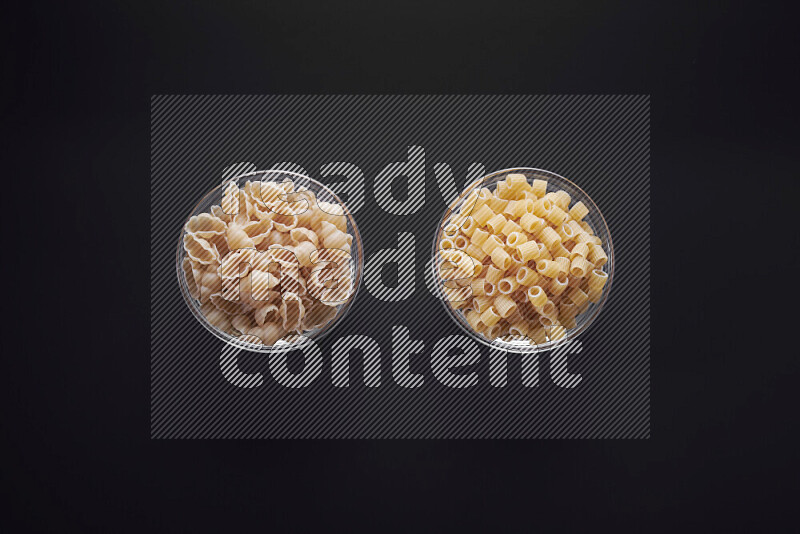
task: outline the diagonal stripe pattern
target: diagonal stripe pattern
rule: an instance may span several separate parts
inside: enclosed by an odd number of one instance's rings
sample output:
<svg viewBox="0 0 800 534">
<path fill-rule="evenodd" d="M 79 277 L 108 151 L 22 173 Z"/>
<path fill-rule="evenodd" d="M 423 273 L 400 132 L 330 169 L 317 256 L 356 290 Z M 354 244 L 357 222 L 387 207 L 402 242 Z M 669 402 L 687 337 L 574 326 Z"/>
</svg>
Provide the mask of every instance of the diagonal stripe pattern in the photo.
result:
<svg viewBox="0 0 800 534">
<path fill-rule="evenodd" d="M 650 434 L 650 153 L 649 97 L 602 95 L 548 96 L 499 95 L 495 96 L 200 96 L 154 96 L 151 100 L 151 434 L 152 438 L 648 438 Z M 252 168 L 269 169 L 278 163 L 293 164 L 352 198 L 367 258 L 384 249 L 413 244 L 414 291 L 395 291 L 391 273 L 382 273 L 385 289 L 362 287 L 349 315 L 326 337 L 315 342 L 322 360 L 296 352 L 273 357 L 228 347 L 205 330 L 188 311 L 178 289 L 174 255 L 182 225 L 199 198 L 227 177 Z M 470 169 L 481 163 L 488 171 L 519 166 L 549 169 L 577 183 L 603 211 L 615 243 L 615 278 L 608 303 L 591 328 L 580 337 L 580 351 L 571 354 L 491 355 L 487 347 L 477 345 L 453 361 L 471 365 L 452 369 L 446 387 L 432 358 L 456 357 L 465 339 L 428 290 L 424 279 L 434 234 L 452 191 L 439 192 L 435 169 L 448 165 L 458 189 L 471 180 Z M 410 160 L 424 165 L 424 182 L 390 183 L 375 191 L 374 180 L 389 165 Z M 312 365 L 316 378 L 304 387 L 284 387 L 270 373 L 274 368 L 284 383 L 310 370 L 304 364 Z M 399 205 L 407 198 L 420 198 L 420 203 L 388 213 L 379 205 Z M 365 180 L 344 183 L 342 172 Z M 404 294 L 404 301 L 386 299 L 389 294 Z"/>
</svg>

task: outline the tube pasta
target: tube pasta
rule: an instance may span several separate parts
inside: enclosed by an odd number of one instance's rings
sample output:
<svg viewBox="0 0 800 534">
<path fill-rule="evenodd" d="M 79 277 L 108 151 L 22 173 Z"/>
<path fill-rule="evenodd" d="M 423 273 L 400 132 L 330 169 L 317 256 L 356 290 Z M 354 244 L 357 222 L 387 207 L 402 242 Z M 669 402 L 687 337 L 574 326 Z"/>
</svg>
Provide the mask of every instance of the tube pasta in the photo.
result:
<svg viewBox="0 0 800 534">
<path fill-rule="evenodd" d="M 570 273 L 570 266 L 571 264 L 569 258 L 564 256 L 561 256 L 554 259 L 554 260 L 558 265 L 560 272 L 569 275 Z"/>
<path fill-rule="evenodd" d="M 582 228 L 580 233 L 576 234 L 573 240 L 575 244 L 578 244 L 583 243 L 587 244 L 591 243 L 591 236 L 585 232 L 584 232 Z"/>
<path fill-rule="evenodd" d="M 570 269 L 570 273 L 573 277 L 578 278 L 583 278 L 587 273 L 590 269 L 589 264 L 585 258 L 581 256 L 576 256 L 571 262 Z"/>
<path fill-rule="evenodd" d="M 567 329 L 572 329 L 577 327 L 577 323 L 575 318 L 574 316 L 570 316 L 568 317 L 564 317 L 566 318 L 559 317 L 559 322 Z"/>
<path fill-rule="evenodd" d="M 539 259 L 542 259 L 553 260 L 553 256 L 547 246 L 546 247 L 544 243 L 539 243 Z"/>
<path fill-rule="evenodd" d="M 552 193 L 552 198 L 554 203 L 559 209 L 564 210 L 568 210 L 571 199 L 571 197 L 565 190 L 560 190 Z M 559 223 L 553 223 L 556 224 L 561 224 Z"/>
<path fill-rule="evenodd" d="M 458 252 L 476 263 L 471 275 L 454 280 L 453 271 L 435 271 L 447 297 L 463 290 L 468 296 L 449 305 L 463 313 L 467 323 L 476 332 L 488 338 L 512 339 L 527 336 L 534 345 L 567 338 L 570 329 L 578 327 L 580 316 L 594 303 L 601 301 L 608 276 L 601 268 L 609 261 L 600 238 L 586 219 L 589 211 L 583 202 L 576 202 L 570 206 L 572 198 L 566 190 L 548 190 L 547 180 L 519 173 L 510 173 L 491 190 L 487 188 L 475 189 L 451 209 L 451 216 L 440 233 L 439 255 L 443 260 Z"/>
<path fill-rule="evenodd" d="M 495 284 L 503 277 L 503 270 L 498 268 L 491 264 L 486 270 L 486 275 L 485 277 L 486 281 Z"/>
<path fill-rule="evenodd" d="M 548 214 L 552 211 L 553 205 L 552 201 L 546 198 L 542 198 L 534 202 L 533 207 L 533 213 L 539 217 L 546 218 Z"/>
<path fill-rule="evenodd" d="M 550 283 L 550 294 L 553 296 L 557 296 L 561 294 L 565 291 L 568 286 L 568 277 L 562 270 Z"/>
<path fill-rule="evenodd" d="M 563 323 L 565 322 L 565 318 L 574 318 L 578 312 L 578 308 L 572 301 L 568 300 L 562 300 L 559 306 L 559 320 Z"/>
<path fill-rule="evenodd" d="M 481 205 L 478 209 L 473 215 L 472 217 L 476 224 L 480 226 L 486 226 L 487 222 L 495 215 L 490 206 L 486 205 Z"/>
<path fill-rule="evenodd" d="M 518 219 L 526 213 L 526 203 L 522 200 L 513 200 L 508 203 L 503 212 L 504 214 L 508 216 L 509 220 Z"/>
<path fill-rule="evenodd" d="M 588 259 L 597 267 L 601 267 L 607 263 L 608 257 L 603 249 L 600 245 L 595 244 L 591 248 L 588 255 Z"/>
<path fill-rule="evenodd" d="M 493 234 L 497 234 L 501 232 L 505 225 L 508 221 L 501 213 L 497 213 L 491 218 L 486 222 L 486 226 L 489 231 Z"/>
<path fill-rule="evenodd" d="M 492 298 L 488 296 L 479 296 L 473 297 L 472 306 L 478 313 L 483 313 L 490 306 L 492 302 Z"/>
<path fill-rule="evenodd" d="M 512 262 L 510 255 L 501 247 L 498 246 L 492 250 L 490 254 L 492 262 L 498 267 L 503 270 L 508 269 Z"/>
<path fill-rule="evenodd" d="M 585 258 L 587 258 L 589 251 L 589 246 L 585 243 L 576 243 L 570 252 L 569 257 L 570 260 L 574 260 L 578 256 Z"/>
<path fill-rule="evenodd" d="M 549 227 L 544 227 L 539 234 L 539 239 L 551 252 L 556 245 L 561 243 L 561 238 L 553 228 Z"/>
<path fill-rule="evenodd" d="M 567 294 L 567 295 L 572 303 L 579 308 L 588 301 L 588 295 L 583 290 L 578 287 L 573 287 Z"/>
<path fill-rule="evenodd" d="M 530 240 L 516 247 L 522 261 L 530 261 L 535 260 L 539 258 L 541 252 L 539 244 L 536 241 Z"/>
<path fill-rule="evenodd" d="M 531 190 L 537 197 L 541 198 L 546 194 L 547 186 L 547 181 L 540 179 L 534 179 L 531 184 Z"/>
<path fill-rule="evenodd" d="M 579 202 L 575 203 L 569 211 L 569 216 L 576 221 L 580 221 L 587 215 L 589 211 L 587 207 L 580 200 Z"/>
<path fill-rule="evenodd" d="M 555 278 L 559 274 L 560 270 L 559 265 L 554 261 L 545 259 L 541 259 L 536 262 L 536 267 L 539 274 L 546 277 L 551 278 Z"/>
<path fill-rule="evenodd" d="M 562 243 L 567 243 L 573 240 L 575 234 L 573 228 L 566 222 L 558 227 L 556 231 L 561 239 Z"/>
<path fill-rule="evenodd" d="M 470 282 L 471 291 L 474 296 L 481 296 L 485 295 L 485 279 L 475 279 Z"/>
<path fill-rule="evenodd" d="M 529 328 L 528 324 L 524 322 L 521 321 L 510 324 L 509 331 L 509 335 L 513 336 L 513 338 L 526 338 Z"/>
<path fill-rule="evenodd" d="M 567 218 L 568 214 L 558 205 L 554 205 L 550 211 L 550 212 L 546 214 L 546 218 L 552 225 L 558 226 L 564 223 Z"/>
<path fill-rule="evenodd" d="M 504 322 L 506 321 L 502 321 L 492 326 L 487 328 L 486 332 L 486 336 L 490 339 L 496 339 L 505 336 L 508 330 L 508 325 Z"/>
<path fill-rule="evenodd" d="M 476 261 L 481 262 L 488 257 L 487 253 L 473 242 L 470 242 L 464 250 L 468 255 L 476 260 Z"/>
<path fill-rule="evenodd" d="M 519 223 L 523 230 L 529 233 L 533 234 L 537 234 L 542 231 L 546 224 L 545 220 L 537 216 L 532 213 L 527 213 L 520 218 Z"/>
<path fill-rule="evenodd" d="M 495 325 L 500 321 L 501 317 L 494 306 L 495 305 L 491 305 L 483 311 L 480 315 L 481 322 L 488 327 L 491 327 Z"/>
<path fill-rule="evenodd" d="M 482 249 L 487 255 L 491 255 L 493 251 L 497 248 L 503 249 L 504 243 L 495 235 L 490 235 L 486 240 L 481 247 Z"/>
<path fill-rule="evenodd" d="M 603 271 L 599 269 L 594 269 L 589 273 L 588 280 L 588 286 L 590 290 L 602 290 L 606 283 L 609 276 Z"/>
<path fill-rule="evenodd" d="M 495 196 L 493 196 L 487 200 L 486 205 L 492 209 L 494 213 L 501 213 L 505 208 L 509 200 L 505 198 L 503 198 L 495 192 Z"/>
<path fill-rule="evenodd" d="M 527 291 L 527 296 L 530 303 L 536 308 L 543 306 L 547 300 L 547 296 L 541 287 L 537 286 L 530 286 Z"/>
<path fill-rule="evenodd" d="M 482 229 L 476 229 L 472 236 L 472 244 L 482 248 L 483 245 L 487 240 L 489 236 L 489 233 Z"/>
<path fill-rule="evenodd" d="M 497 286 L 499 293 L 507 295 L 513 293 L 519 286 L 519 282 L 517 281 L 515 276 L 506 276 L 497 282 Z"/>
<path fill-rule="evenodd" d="M 500 232 L 506 236 L 508 236 L 513 233 L 518 233 L 522 230 L 521 226 L 512 220 L 507 220 L 501 229 Z"/>
<path fill-rule="evenodd" d="M 480 320 L 480 314 L 474 310 L 470 310 L 464 315 L 467 321 L 472 329 L 477 331 L 481 330 L 483 325 Z"/>
<path fill-rule="evenodd" d="M 552 300 L 547 299 L 541 306 L 535 307 L 536 310 L 540 315 L 550 317 L 548 318 L 554 319 L 556 315 L 556 307 Z"/>
<path fill-rule="evenodd" d="M 484 283 L 484 295 L 488 296 L 492 296 L 496 295 L 498 291 L 497 290 L 496 284 L 486 281 Z"/>
<path fill-rule="evenodd" d="M 523 266 L 517 271 L 516 275 L 516 279 L 519 284 L 523 286 L 528 287 L 534 284 L 539 280 L 539 276 L 537 272 L 533 269 Z"/>
<path fill-rule="evenodd" d="M 473 218 L 468 216 L 465 219 L 461 226 L 461 230 L 467 237 L 471 237 L 478 228 L 478 224 Z"/>
<path fill-rule="evenodd" d="M 587 292 L 589 302 L 596 303 L 600 301 L 602 297 L 602 288 L 589 288 Z"/>
<path fill-rule="evenodd" d="M 547 341 L 547 337 L 544 328 L 537 324 L 530 327 L 527 334 L 531 344 L 535 345 L 539 345 L 543 344 Z"/>
<path fill-rule="evenodd" d="M 517 310 L 517 305 L 515 301 L 506 295 L 501 295 L 493 300 L 493 306 L 499 316 L 504 319 L 509 317 L 513 313 Z"/>
<path fill-rule="evenodd" d="M 509 190 L 514 191 L 520 191 L 524 189 L 528 189 L 530 187 L 528 183 L 527 178 L 524 174 L 516 173 L 512 173 L 507 176 L 505 180 Z"/>
<path fill-rule="evenodd" d="M 565 327 L 556 321 L 549 327 L 545 329 L 545 330 L 550 340 L 558 340 L 563 338 L 567 336 L 567 331 Z"/>
</svg>

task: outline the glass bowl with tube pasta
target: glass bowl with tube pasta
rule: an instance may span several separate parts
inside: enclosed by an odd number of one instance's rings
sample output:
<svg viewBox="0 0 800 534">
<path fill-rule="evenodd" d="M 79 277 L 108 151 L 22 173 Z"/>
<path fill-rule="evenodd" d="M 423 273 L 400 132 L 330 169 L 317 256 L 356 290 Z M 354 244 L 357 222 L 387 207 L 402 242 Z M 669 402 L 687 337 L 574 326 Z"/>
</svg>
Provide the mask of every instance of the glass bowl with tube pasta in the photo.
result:
<svg viewBox="0 0 800 534">
<path fill-rule="evenodd" d="M 607 224 L 598 208 L 585 192 L 572 182 L 552 172 L 530 168 L 512 168 L 492 173 L 469 185 L 445 212 L 433 243 L 432 275 L 437 296 L 443 303 L 450 317 L 472 337 L 483 343 L 502 350 L 517 352 L 532 352 L 551 349 L 564 344 L 584 332 L 598 316 L 609 294 L 614 273 L 614 251 Z"/>
<path fill-rule="evenodd" d="M 272 352 L 296 349 L 326 334 L 346 314 L 356 295 L 363 272 L 363 251 L 361 238 L 354 219 L 342 201 L 328 187 L 306 176 L 288 171 L 268 170 L 244 174 L 221 184 L 209 192 L 195 207 L 183 226 L 177 246 L 176 267 L 181 292 L 192 314 L 212 333 L 228 343 L 256 352 Z"/>
</svg>

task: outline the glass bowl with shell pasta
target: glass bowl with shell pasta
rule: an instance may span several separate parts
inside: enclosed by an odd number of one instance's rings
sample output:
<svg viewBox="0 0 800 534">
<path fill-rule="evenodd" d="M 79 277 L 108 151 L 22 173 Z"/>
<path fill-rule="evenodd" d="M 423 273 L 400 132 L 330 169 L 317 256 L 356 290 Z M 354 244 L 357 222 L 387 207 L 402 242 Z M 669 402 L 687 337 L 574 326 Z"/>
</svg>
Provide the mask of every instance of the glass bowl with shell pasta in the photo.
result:
<svg viewBox="0 0 800 534">
<path fill-rule="evenodd" d="M 445 212 L 434 239 L 431 267 L 435 291 L 451 318 L 469 335 L 480 342 L 499 349 L 516 352 L 532 352 L 551 349 L 566 343 L 586 331 L 600 313 L 611 289 L 614 271 L 614 251 L 611 236 L 603 215 L 589 196 L 573 182 L 553 172 L 531 168 L 512 168 L 490 174 L 469 185 Z"/>
<path fill-rule="evenodd" d="M 205 328 L 227 343 L 257 352 L 294 350 L 325 335 L 345 316 L 353 302 L 361 282 L 363 267 L 363 246 L 356 222 L 344 203 L 329 188 L 309 177 L 288 171 L 268 170 L 244 174 L 221 184 L 207 193 L 191 212 L 181 231 L 176 254 L 176 270 L 181 292 L 190 311 Z"/>
</svg>

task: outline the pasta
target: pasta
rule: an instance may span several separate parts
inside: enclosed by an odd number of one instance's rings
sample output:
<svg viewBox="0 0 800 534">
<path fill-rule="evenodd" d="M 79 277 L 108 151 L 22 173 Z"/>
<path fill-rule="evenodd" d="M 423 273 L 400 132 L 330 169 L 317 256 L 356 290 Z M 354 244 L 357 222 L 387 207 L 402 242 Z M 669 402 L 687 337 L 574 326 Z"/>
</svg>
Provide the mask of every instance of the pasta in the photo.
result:
<svg viewBox="0 0 800 534">
<path fill-rule="evenodd" d="M 555 278 L 559 274 L 560 270 L 559 264 L 552 260 L 543 259 L 536 261 L 536 267 L 539 274 L 546 277 L 551 278 Z"/>
<path fill-rule="evenodd" d="M 510 266 L 512 260 L 509 254 L 500 246 L 493 248 L 490 254 L 492 262 L 500 268 L 500 269 L 505 270 Z"/>
<path fill-rule="evenodd" d="M 198 215 L 191 217 L 184 227 L 185 232 L 204 239 L 209 239 L 216 235 L 221 235 L 225 233 L 226 227 L 226 223 L 211 213 L 202 213 Z"/>
<path fill-rule="evenodd" d="M 589 264 L 585 258 L 581 256 L 577 256 L 571 261 L 570 270 L 570 274 L 576 278 L 583 278 L 586 274 L 589 269 Z"/>
<path fill-rule="evenodd" d="M 500 321 L 501 317 L 494 306 L 495 305 L 490 305 L 484 312 L 480 314 L 480 318 L 482 323 L 488 327 L 492 327 Z"/>
<path fill-rule="evenodd" d="M 528 287 L 534 284 L 538 281 L 539 277 L 538 273 L 534 269 L 524 266 L 517 271 L 516 276 L 516 280 L 520 285 Z"/>
<path fill-rule="evenodd" d="M 215 263 L 219 261 L 219 253 L 216 247 L 207 241 L 207 240 L 187 232 L 184 236 L 184 248 L 188 256 L 192 262 L 207 265 Z"/>
<path fill-rule="evenodd" d="M 558 264 L 560 272 L 569 275 L 570 273 L 569 269 L 571 264 L 569 258 L 565 256 L 558 256 L 554 261 Z"/>
<path fill-rule="evenodd" d="M 280 183 L 269 181 L 248 181 L 240 190 L 233 181 L 225 186 L 220 204 L 212 206 L 208 212 L 193 216 L 184 224 L 183 247 L 185 254 L 181 266 L 189 296 L 199 302 L 199 310 L 210 325 L 230 335 L 252 343 L 272 345 L 280 339 L 289 340 L 307 331 L 325 327 L 336 318 L 340 306 L 351 297 L 354 289 L 351 250 L 354 236 L 349 233 L 344 208 L 337 204 L 319 201 L 311 191 L 296 188 L 289 180 Z M 469 246 L 474 244 L 465 233 L 459 242 Z M 476 274 L 470 263 L 469 275 Z"/>
<path fill-rule="evenodd" d="M 574 202 L 566 190 L 548 190 L 548 181 L 538 178 L 531 180 L 523 173 L 511 173 L 496 183 L 495 191 L 485 188 L 473 190 L 445 224 L 438 243 L 443 263 L 452 257 L 446 254 L 459 253 L 476 264 L 470 275 L 456 278 L 452 272 L 438 269 L 439 279 L 451 307 L 462 313 L 465 321 L 475 332 L 490 339 L 506 336 L 510 339 L 527 338 L 530 343 L 538 344 L 567 338 L 570 331 L 579 325 L 579 318 L 591 305 L 602 300 L 609 277 L 604 270 L 608 257 L 602 239 L 593 232 L 589 208 L 582 202 Z"/>
<path fill-rule="evenodd" d="M 518 288 L 519 284 L 515 276 L 508 276 L 503 278 L 497 282 L 497 288 L 500 293 L 507 295 L 513 292 Z"/>
<path fill-rule="evenodd" d="M 530 240 L 517 246 L 517 250 L 522 261 L 526 261 L 536 260 L 540 256 L 541 250 L 538 243 L 534 240 Z"/>
<path fill-rule="evenodd" d="M 494 300 L 493 305 L 498 315 L 502 318 L 508 318 L 515 310 L 516 312 L 517 305 L 515 301 L 506 295 L 501 295 Z"/>
<path fill-rule="evenodd" d="M 503 276 L 503 270 L 499 269 L 493 265 L 491 265 L 487 268 L 485 277 L 486 281 L 493 284 L 497 284 Z"/>
</svg>

